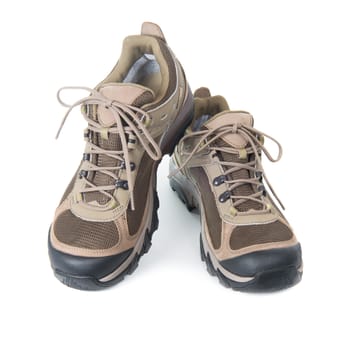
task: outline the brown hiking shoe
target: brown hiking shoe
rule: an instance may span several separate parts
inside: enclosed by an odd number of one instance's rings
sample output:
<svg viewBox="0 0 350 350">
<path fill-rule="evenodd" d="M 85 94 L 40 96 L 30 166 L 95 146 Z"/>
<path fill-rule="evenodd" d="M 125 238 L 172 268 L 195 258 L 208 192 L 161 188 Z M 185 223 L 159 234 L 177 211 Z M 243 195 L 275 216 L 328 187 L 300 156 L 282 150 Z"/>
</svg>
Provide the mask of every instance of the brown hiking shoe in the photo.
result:
<svg viewBox="0 0 350 350">
<path fill-rule="evenodd" d="M 225 99 L 220 96 L 210 97 L 209 89 L 201 88 L 195 92 L 195 114 L 192 123 L 176 148 L 170 162 L 170 185 L 190 210 L 199 208 L 201 216 L 201 253 L 210 273 L 217 276 L 224 285 L 238 290 L 253 291 L 277 290 L 291 286 L 300 281 L 302 274 L 302 265 L 301 248 L 290 226 L 273 201 L 263 185 L 267 184 L 276 199 L 281 204 L 271 187 L 267 179 L 261 163 L 261 156 L 264 152 L 268 159 L 274 162 L 280 159 L 282 152 L 280 144 L 269 136 L 253 128 L 253 118 L 249 113 L 240 111 L 230 111 Z M 264 145 L 264 137 L 273 141 L 279 146 L 279 156 L 274 160 Z"/>
<path fill-rule="evenodd" d="M 193 98 L 181 66 L 167 45 L 161 29 L 156 25 L 148 22 L 143 24 L 141 35 L 127 37 L 124 41 L 121 57 L 112 71 L 95 89 L 79 88 L 88 91 L 89 95 L 72 105 L 68 105 L 62 102 L 59 91 L 58 98 L 61 103 L 69 108 L 63 122 L 74 107 L 80 106 L 84 117 L 89 124 L 85 132 L 86 147 L 83 158 L 56 211 L 49 235 L 49 253 L 52 267 L 57 278 L 70 287 L 89 290 L 102 288 L 117 283 L 136 268 L 139 258 L 150 249 L 152 233 L 158 228 L 157 208 L 158 200 L 156 189 L 156 173 L 159 162 L 164 154 L 171 154 L 177 142 L 192 119 Z"/>
</svg>

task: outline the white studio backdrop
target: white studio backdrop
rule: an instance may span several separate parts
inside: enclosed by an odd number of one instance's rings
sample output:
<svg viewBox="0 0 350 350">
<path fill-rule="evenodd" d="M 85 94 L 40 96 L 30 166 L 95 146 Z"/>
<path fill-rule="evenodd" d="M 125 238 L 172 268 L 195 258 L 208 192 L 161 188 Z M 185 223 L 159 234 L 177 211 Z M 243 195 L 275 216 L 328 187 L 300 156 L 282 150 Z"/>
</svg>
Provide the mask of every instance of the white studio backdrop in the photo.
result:
<svg viewBox="0 0 350 350">
<path fill-rule="evenodd" d="M 0 4 L 1 136 L 2 229 L 0 262 L 1 282 L 0 315 L 0 349 L 188 349 L 193 348 L 216 349 L 291 349 L 300 348 L 349 349 L 349 254 L 350 232 L 348 223 L 350 194 L 348 182 L 350 98 L 350 11 L 348 1 L 151 1 L 4 1 Z M 56 90 L 64 85 L 80 85 L 94 87 L 111 70 L 119 56 L 123 37 L 139 33 L 142 21 L 157 22 L 162 28 L 170 46 L 182 63 L 193 90 L 207 85 L 214 94 L 224 94 L 233 109 L 248 110 L 254 115 L 257 128 L 277 138 L 285 148 L 282 161 L 276 164 L 264 163 L 269 178 L 287 208 L 286 214 L 302 244 L 304 256 L 304 278 L 298 286 L 283 292 L 260 295 L 245 294 L 226 289 L 207 273 L 199 255 L 199 220 L 195 214 L 188 213 L 169 187 L 167 177 L 168 157 L 164 158 L 158 171 L 158 188 L 161 204 L 159 212 L 160 226 L 154 237 L 151 251 L 141 259 L 139 268 L 119 285 L 102 292 L 90 293 L 67 288 L 53 277 L 47 254 L 47 234 L 54 210 L 82 155 L 84 121 L 78 111 L 72 114 L 57 142 L 53 139 L 65 111 L 55 99 Z"/>
</svg>

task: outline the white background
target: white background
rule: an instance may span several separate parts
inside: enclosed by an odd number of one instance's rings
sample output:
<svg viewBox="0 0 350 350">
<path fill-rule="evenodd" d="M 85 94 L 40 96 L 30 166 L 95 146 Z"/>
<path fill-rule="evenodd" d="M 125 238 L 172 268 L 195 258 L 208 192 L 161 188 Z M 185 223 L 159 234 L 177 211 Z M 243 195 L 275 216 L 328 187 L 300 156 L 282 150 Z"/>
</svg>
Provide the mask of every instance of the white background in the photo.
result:
<svg viewBox="0 0 350 350">
<path fill-rule="evenodd" d="M 1 158 L 1 243 L 0 349 L 7 349 L 253 349 L 314 349 L 318 348 L 349 349 L 349 236 L 349 164 L 350 72 L 350 12 L 347 1 L 135 1 L 2 1 L 0 6 Z M 58 142 L 53 139 L 65 110 L 55 100 L 56 89 L 64 85 L 83 85 L 93 87 L 110 71 L 119 56 L 122 41 L 125 36 L 139 33 L 143 20 L 153 21 L 161 25 L 169 44 L 182 63 L 192 88 L 208 85 L 213 93 L 225 95 L 233 109 L 246 109 L 255 116 L 255 127 L 276 137 L 284 146 L 284 157 L 278 165 L 264 162 L 269 178 L 287 208 L 286 213 L 303 246 L 305 269 L 303 281 L 292 289 L 274 294 L 250 295 L 226 289 L 207 273 L 199 255 L 199 221 L 197 215 L 189 214 L 167 185 L 168 157 L 163 160 L 158 172 L 158 189 L 161 201 L 159 230 L 155 234 L 151 251 L 141 259 L 139 268 L 116 287 L 100 292 L 82 292 L 65 287 L 53 277 L 47 254 L 47 232 L 56 206 L 82 155 L 84 122 L 78 111 L 71 115 Z"/>
</svg>

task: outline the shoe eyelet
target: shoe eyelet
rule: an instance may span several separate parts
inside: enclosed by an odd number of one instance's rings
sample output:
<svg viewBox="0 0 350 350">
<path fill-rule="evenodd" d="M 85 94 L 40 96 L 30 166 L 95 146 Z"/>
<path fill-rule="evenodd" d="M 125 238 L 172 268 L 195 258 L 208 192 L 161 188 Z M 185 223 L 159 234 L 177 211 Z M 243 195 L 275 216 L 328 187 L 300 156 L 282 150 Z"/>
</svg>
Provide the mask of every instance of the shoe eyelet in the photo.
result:
<svg viewBox="0 0 350 350">
<path fill-rule="evenodd" d="M 128 188 L 128 181 L 126 180 L 117 180 L 115 183 L 115 187 L 117 188 L 121 188 L 125 190 L 128 190 L 129 186 Z"/>
<path fill-rule="evenodd" d="M 222 193 L 219 197 L 219 202 L 222 203 L 226 202 L 231 196 L 231 193 L 228 191 L 226 191 Z"/>
<path fill-rule="evenodd" d="M 131 171 L 134 171 L 136 168 L 136 164 L 134 162 L 130 162 L 130 167 Z M 120 166 L 121 166 L 122 169 L 126 169 L 126 165 L 125 161 L 122 161 Z"/>
<path fill-rule="evenodd" d="M 221 175 L 219 176 L 214 178 L 213 183 L 214 186 L 218 186 L 225 182 L 227 179 L 225 175 Z"/>
<path fill-rule="evenodd" d="M 265 196 L 266 196 L 266 190 L 263 184 L 262 184 L 258 186 L 257 189 L 259 192 L 262 192 L 262 195 Z"/>
<path fill-rule="evenodd" d="M 79 174 L 79 178 L 81 179 L 82 178 L 86 178 L 88 174 L 88 171 L 84 170 L 81 170 Z"/>
<path fill-rule="evenodd" d="M 91 135 L 91 131 L 89 129 L 85 129 L 84 132 L 84 138 L 85 140 L 89 140 Z"/>
<path fill-rule="evenodd" d="M 83 156 L 83 161 L 90 161 L 90 154 L 88 153 L 84 153 Z"/>
</svg>

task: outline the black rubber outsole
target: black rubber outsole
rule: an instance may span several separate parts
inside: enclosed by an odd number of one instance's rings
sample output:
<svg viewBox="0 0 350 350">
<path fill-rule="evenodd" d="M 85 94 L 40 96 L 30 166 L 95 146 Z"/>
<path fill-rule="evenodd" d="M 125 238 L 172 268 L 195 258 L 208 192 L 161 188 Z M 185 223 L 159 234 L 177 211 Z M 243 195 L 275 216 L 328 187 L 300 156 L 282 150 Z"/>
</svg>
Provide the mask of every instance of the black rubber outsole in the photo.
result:
<svg viewBox="0 0 350 350">
<path fill-rule="evenodd" d="M 206 263 L 207 270 L 211 276 L 216 276 L 221 284 L 226 287 L 237 291 L 257 293 L 270 292 L 278 291 L 289 288 L 297 284 L 302 279 L 302 273 L 296 266 L 285 266 L 278 268 L 264 271 L 257 273 L 251 281 L 247 282 L 240 282 L 234 281 L 225 276 L 220 270 L 215 268 L 211 260 L 209 253 L 206 254 L 203 247 L 202 234 L 200 234 L 200 250 L 201 260 Z M 189 200 L 179 184 L 176 180 L 170 178 L 170 186 L 187 208 L 191 212 L 196 209 L 200 215 L 199 209 L 196 205 L 196 201 L 194 197 Z"/>
<path fill-rule="evenodd" d="M 137 253 L 126 269 L 113 279 L 107 282 L 100 282 L 97 278 L 89 276 L 80 276 L 70 275 L 61 271 L 54 269 L 54 274 L 57 279 L 61 282 L 69 287 L 81 290 L 92 291 L 100 290 L 117 284 L 123 280 L 127 275 L 131 275 L 137 267 L 141 257 L 148 252 L 152 244 L 152 238 L 153 234 L 158 228 L 159 223 L 158 216 L 157 212 L 159 208 L 159 202 L 158 195 L 156 191 L 154 191 L 154 202 L 152 218 L 151 229 L 146 231 L 142 248 L 140 252 L 141 253 Z"/>
<path fill-rule="evenodd" d="M 302 279 L 302 273 L 294 266 L 286 266 L 279 268 L 264 271 L 257 273 L 251 281 L 247 282 L 236 282 L 226 277 L 219 269 L 215 269 L 209 254 L 205 254 L 202 241 L 202 237 L 200 237 L 200 242 L 201 260 L 205 262 L 209 274 L 217 277 L 219 281 L 223 286 L 239 291 L 257 293 L 278 291 L 289 288 L 297 284 Z"/>
</svg>

